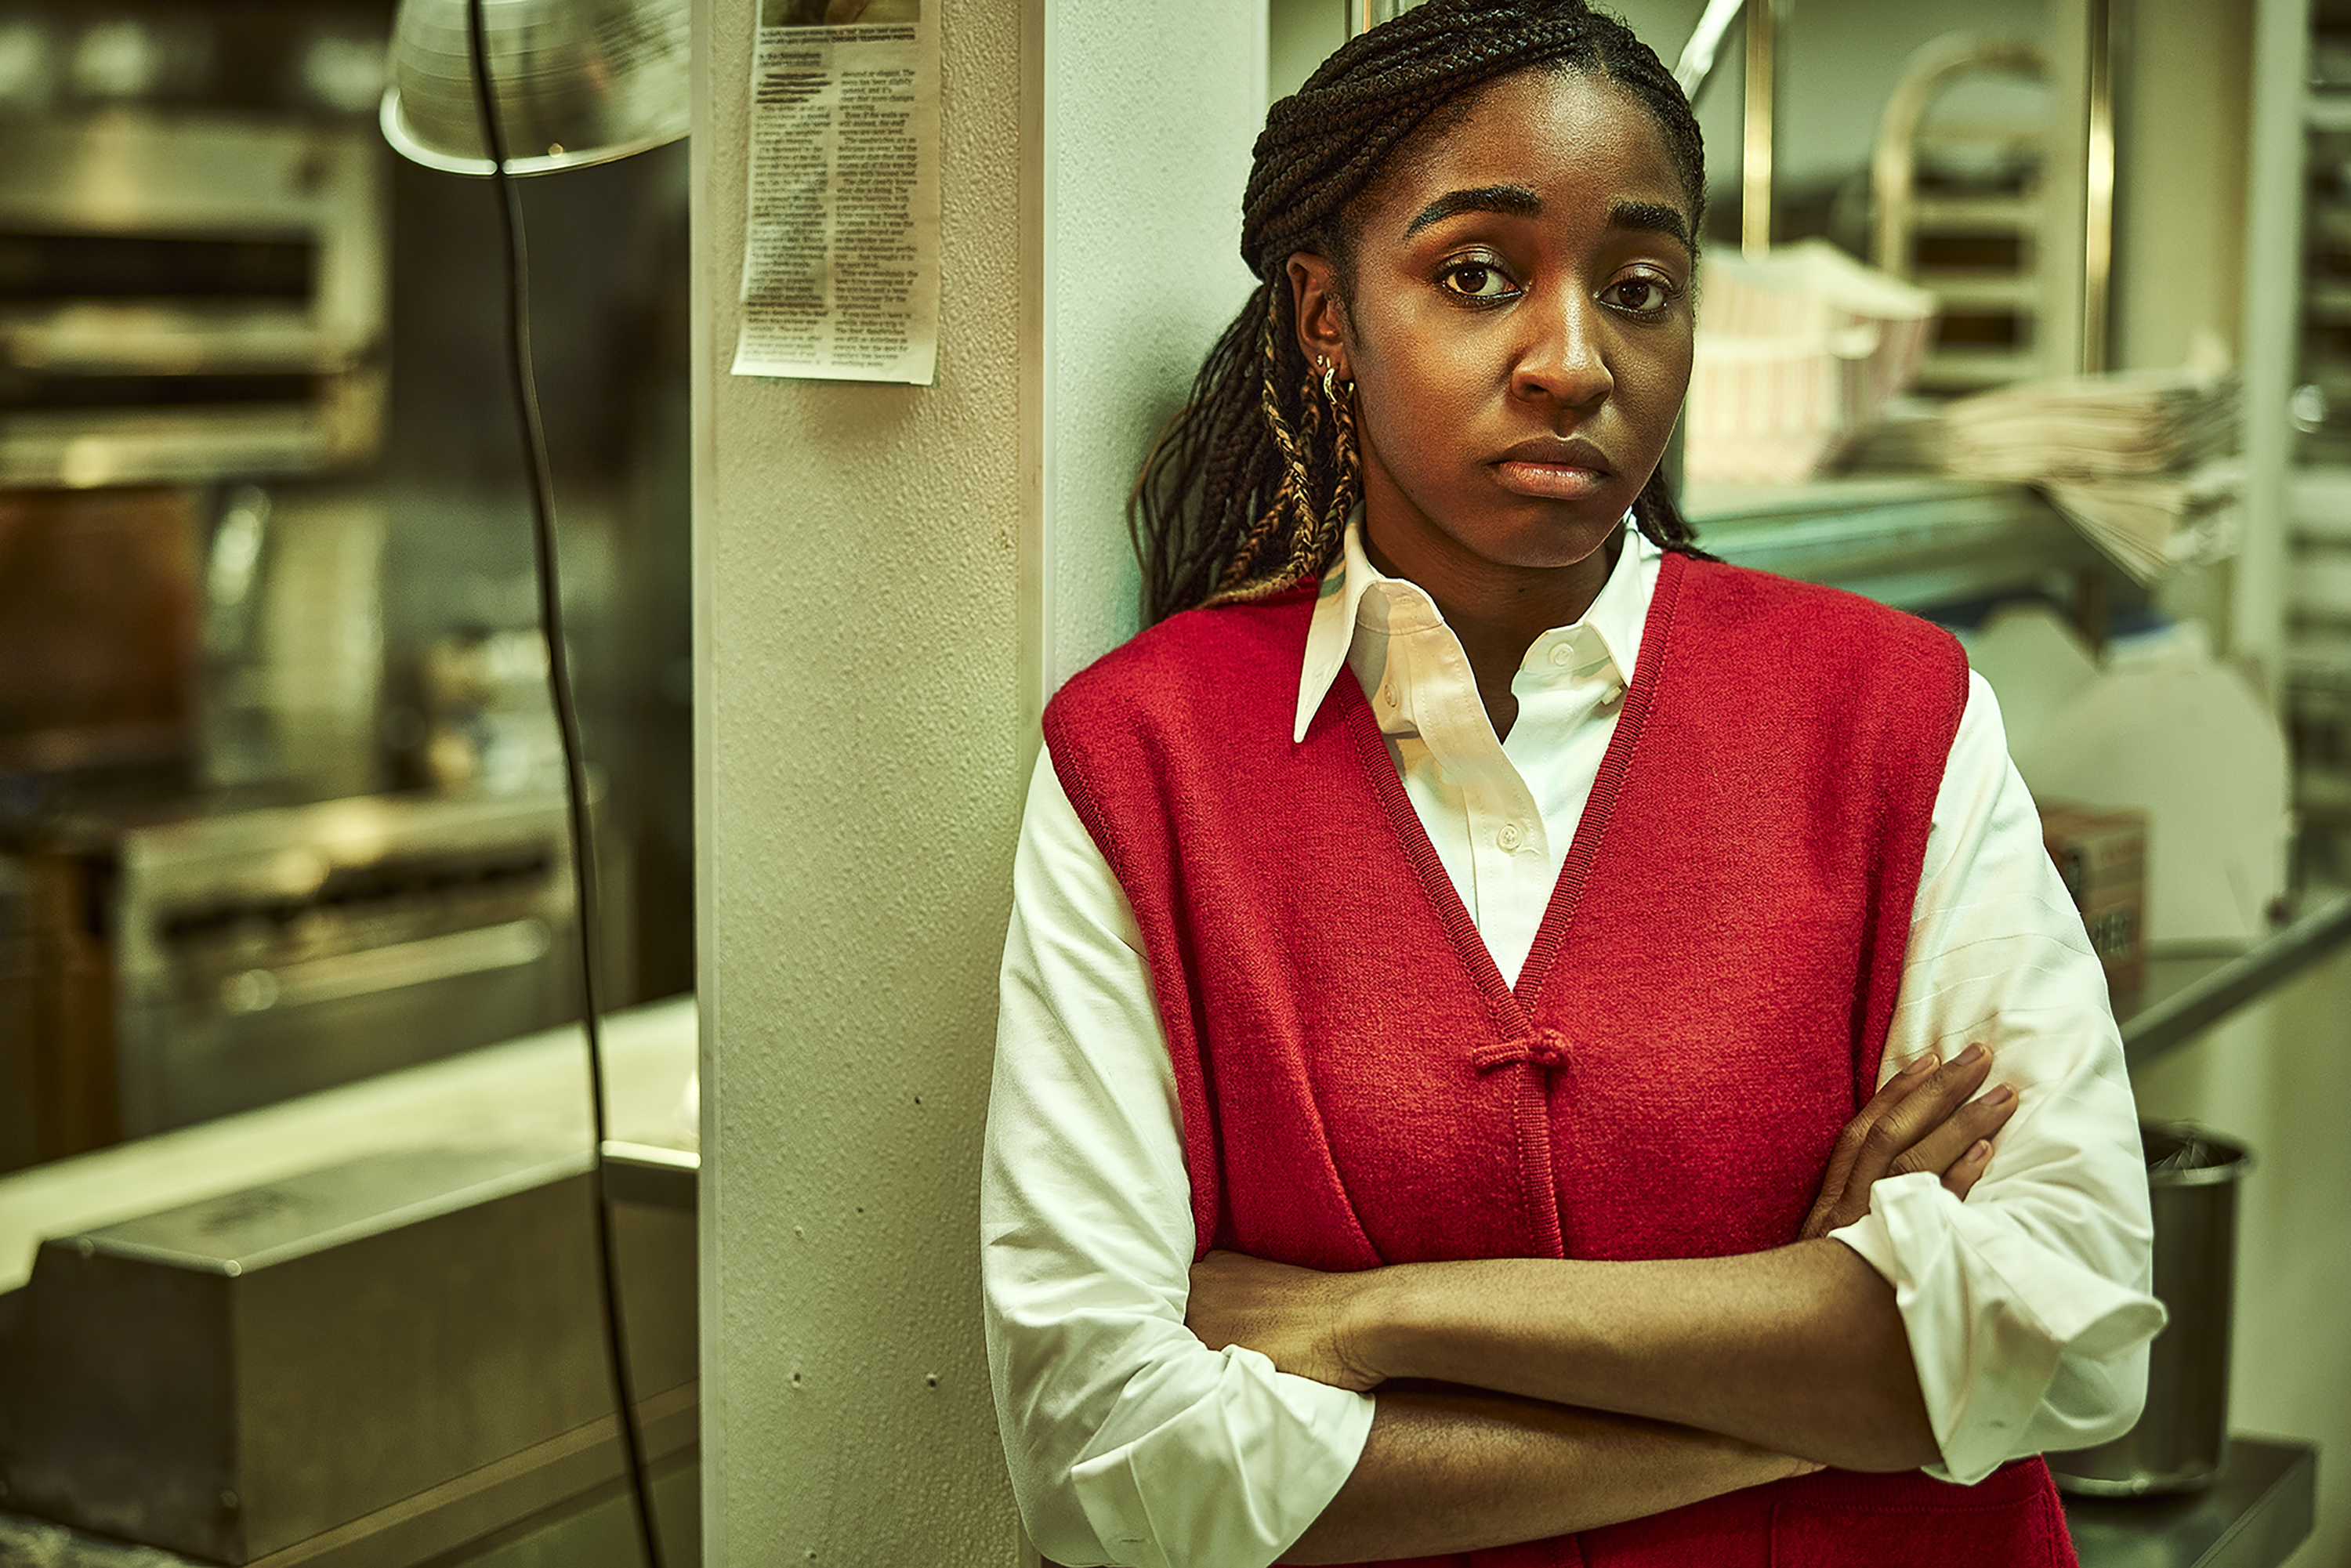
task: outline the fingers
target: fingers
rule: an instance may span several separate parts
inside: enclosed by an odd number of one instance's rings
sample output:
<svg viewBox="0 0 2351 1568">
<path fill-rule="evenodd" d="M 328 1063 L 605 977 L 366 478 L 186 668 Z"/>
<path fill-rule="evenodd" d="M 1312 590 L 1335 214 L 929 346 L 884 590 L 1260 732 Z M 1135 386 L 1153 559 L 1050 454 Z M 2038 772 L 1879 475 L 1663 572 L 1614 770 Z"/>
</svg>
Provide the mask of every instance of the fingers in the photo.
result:
<svg viewBox="0 0 2351 1568">
<path fill-rule="evenodd" d="M 1940 1063 L 1930 1051 L 1916 1057 L 1885 1082 L 1839 1134 L 1814 1204 L 1800 1230 L 1801 1239 L 1813 1239 L 1847 1222 L 1845 1195 L 1853 1189 L 1854 1166 L 1865 1143 L 1878 1123 L 1923 1082 Z"/>
<path fill-rule="evenodd" d="M 1950 1119 L 1980 1087 L 1991 1067 L 1989 1053 L 1980 1045 L 1970 1045 L 1959 1055 L 1921 1075 L 1923 1081 L 1877 1120 L 1863 1138 L 1846 1188 L 1869 1185 L 1896 1171 L 1896 1162 Z M 1950 1152 L 1953 1158 L 1973 1143 L 1975 1134 L 1961 1140 Z"/>
<path fill-rule="evenodd" d="M 1971 1100 L 1991 1071 L 1991 1055 L 1980 1045 L 1971 1045 L 1946 1063 L 1922 1053 L 1886 1082 L 1840 1134 L 1816 1202 L 1798 1233 L 1803 1239 L 1816 1238 L 1854 1221 L 1868 1209 L 1870 1187 L 1887 1176 L 1924 1171 L 1938 1176 L 1948 1190 L 1963 1199 L 1989 1167 L 1992 1141 L 2016 1111 L 2014 1092 L 2004 1084 Z"/>
<path fill-rule="evenodd" d="M 2008 1085 L 1998 1085 L 1960 1107 L 1892 1163 L 1892 1174 L 1900 1175 L 1922 1171 L 1947 1177 L 1981 1145 L 1994 1137 L 2014 1113 L 2017 1102 L 2013 1092 Z M 1965 1178 L 1970 1186 L 1982 1164 L 1988 1164 L 1988 1154 Z"/>
<path fill-rule="evenodd" d="M 1885 1082 L 1850 1123 L 1841 1132 L 1823 1178 L 1823 1192 L 1832 1194 L 1844 1190 L 1865 1140 L 1876 1125 L 1927 1079 L 1939 1062 L 1931 1053 L 1919 1054 Z"/>
<path fill-rule="evenodd" d="M 1990 1140 L 1980 1140 L 1960 1156 L 1943 1176 L 1942 1185 L 1957 1197 L 1964 1199 L 1976 1183 L 1988 1169 L 1993 1150 Z"/>
</svg>

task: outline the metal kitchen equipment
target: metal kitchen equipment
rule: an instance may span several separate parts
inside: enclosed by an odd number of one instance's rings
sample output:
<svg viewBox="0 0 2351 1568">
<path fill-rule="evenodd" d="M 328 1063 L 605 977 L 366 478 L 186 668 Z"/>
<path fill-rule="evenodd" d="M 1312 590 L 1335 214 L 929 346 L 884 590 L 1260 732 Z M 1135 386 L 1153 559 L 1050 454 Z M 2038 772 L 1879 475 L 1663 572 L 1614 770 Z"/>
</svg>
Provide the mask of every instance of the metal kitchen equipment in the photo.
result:
<svg viewBox="0 0 2351 1568">
<path fill-rule="evenodd" d="M 691 7 L 678 0 L 490 0 L 484 9 L 485 35 L 507 150 L 507 172 L 516 175 L 539 174 L 628 157 L 686 136 L 691 120 Z M 381 109 L 381 130 L 392 147 L 415 162 L 448 172 L 486 176 L 493 172 L 482 132 L 471 65 L 468 0 L 403 0 L 395 17 L 390 77 Z"/>
<path fill-rule="evenodd" d="M 351 123 L 116 108 L 68 117 L 0 120 L 0 486 L 84 486 L 307 474 L 344 466 L 372 455 L 382 427 L 387 280 L 381 145 L 368 128 Z"/>
<path fill-rule="evenodd" d="M 192 779 L 199 725 L 201 590 L 196 565 L 203 517 L 195 497 L 183 487 L 127 487 L 100 490 L 0 490 L 0 812 L 18 812 L 56 799 L 157 797 L 185 790 Z"/>
<path fill-rule="evenodd" d="M 2053 131 L 2029 120 L 1929 127 L 1929 108 L 1953 84 L 1990 78 L 2046 85 L 2049 63 L 2037 42 L 1954 33 L 1932 40 L 1914 53 L 1882 112 L 1871 164 L 1873 266 L 1935 291 L 1945 312 L 1919 380 L 1924 386 L 1947 392 L 1970 391 L 2074 367 L 2054 363 L 2043 323 L 2058 318 L 2053 296 L 2075 284 L 2050 270 L 2045 235 L 2061 217 L 2051 192 Z"/>
<path fill-rule="evenodd" d="M 618 1466 L 610 1385 L 602 1366 L 586 1148 L 523 1146 L 399 1149 L 43 1243 L 28 1286 L 0 1298 L 0 1508 L 215 1562 L 385 1563 L 511 1523 Z M 617 1234 L 631 1318 L 631 1359 L 663 1452 L 692 1443 L 694 1230 L 691 1212 L 626 1203 Z"/>
<path fill-rule="evenodd" d="M 2155 1291 L 2170 1317 L 2150 1347 L 2147 1397 L 2140 1420 L 2126 1436 L 2095 1448 L 2047 1456 L 2060 1489 L 2081 1495 L 2113 1496 L 2191 1491 L 2208 1485 L 2227 1464 L 2230 1353 L 2239 1183 L 2252 1163 L 2248 1151 L 2192 1126 L 2142 1124 L 2155 1228 Z"/>
<path fill-rule="evenodd" d="M 538 793 L 522 797 L 376 796 L 220 815 L 69 819 L 26 827 L 9 849 L 11 908 L 0 921 L 0 1098 L 26 1096 L 47 1145 L 0 1149 L 0 1169 L 150 1134 L 529 1032 L 569 1013 L 573 903 L 560 799 Z"/>
</svg>

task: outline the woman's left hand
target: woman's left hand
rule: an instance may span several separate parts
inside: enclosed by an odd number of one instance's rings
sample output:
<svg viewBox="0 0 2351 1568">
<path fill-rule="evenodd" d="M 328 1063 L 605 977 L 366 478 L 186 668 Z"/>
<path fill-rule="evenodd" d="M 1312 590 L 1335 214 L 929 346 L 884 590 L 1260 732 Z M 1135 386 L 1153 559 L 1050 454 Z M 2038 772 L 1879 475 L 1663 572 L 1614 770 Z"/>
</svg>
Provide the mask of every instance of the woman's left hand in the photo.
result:
<svg viewBox="0 0 2351 1568">
<path fill-rule="evenodd" d="M 1363 1362 L 1350 1343 L 1349 1326 L 1358 1302 L 1374 1274 L 1327 1273 L 1225 1251 L 1212 1251 L 1193 1266 L 1185 1323 L 1211 1350 L 1237 1343 L 1266 1354 L 1279 1370 L 1352 1391 L 1366 1391 L 1384 1380 L 1384 1375 Z"/>
<path fill-rule="evenodd" d="M 1970 1101 L 1991 1070 L 1991 1055 L 1978 1043 L 1946 1063 L 1924 1054 L 1886 1082 L 1840 1134 L 1816 1200 L 1799 1235 L 1807 1241 L 1855 1222 L 1869 1211 L 1871 1188 L 1880 1178 L 1922 1172 L 1934 1175 L 1954 1197 L 1964 1199 L 1988 1168 L 1992 1142 L 2018 1108 L 2014 1091 L 2002 1084 Z"/>
</svg>

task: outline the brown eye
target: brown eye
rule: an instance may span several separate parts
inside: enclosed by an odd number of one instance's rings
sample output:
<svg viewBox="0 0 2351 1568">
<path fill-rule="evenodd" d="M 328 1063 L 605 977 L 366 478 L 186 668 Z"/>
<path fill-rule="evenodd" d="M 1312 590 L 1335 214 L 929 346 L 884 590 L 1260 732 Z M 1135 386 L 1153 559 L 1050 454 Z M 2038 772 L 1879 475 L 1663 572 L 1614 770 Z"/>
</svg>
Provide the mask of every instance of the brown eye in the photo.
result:
<svg viewBox="0 0 2351 1568">
<path fill-rule="evenodd" d="M 1647 277 L 1634 277 L 1619 281 L 1607 291 L 1611 302 L 1622 309 L 1636 315 L 1653 315 L 1663 311 L 1673 300 L 1675 294 L 1669 286 L 1658 279 Z"/>
<path fill-rule="evenodd" d="M 1442 282 L 1447 290 L 1461 297 L 1483 302 L 1499 301 L 1512 297 L 1517 291 L 1510 280 L 1496 267 L 1481 261 L 1468 261 L 1452 266 L 1442 275 Z"/>
</svg>

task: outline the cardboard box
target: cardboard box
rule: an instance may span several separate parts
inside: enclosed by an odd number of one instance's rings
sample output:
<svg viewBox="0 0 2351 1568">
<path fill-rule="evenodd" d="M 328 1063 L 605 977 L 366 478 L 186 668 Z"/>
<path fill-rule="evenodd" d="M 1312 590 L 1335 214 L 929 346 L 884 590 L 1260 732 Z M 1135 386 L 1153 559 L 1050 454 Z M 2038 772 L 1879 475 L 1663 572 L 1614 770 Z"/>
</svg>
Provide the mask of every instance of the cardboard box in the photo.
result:
<svg viewBox="0 0 2351 1568">
<path fill-rule="evenodd" d="M 2091 946 L 2105 967 L 2111 994 L 2119 997 L 2138 991 L 2145 979 L 2146 885 L 2147 813 L 2137 810 L 2093 810 L 2053 802 L 2041 808 L 2045 846 L 2082 917 Z"/>
</svg>

